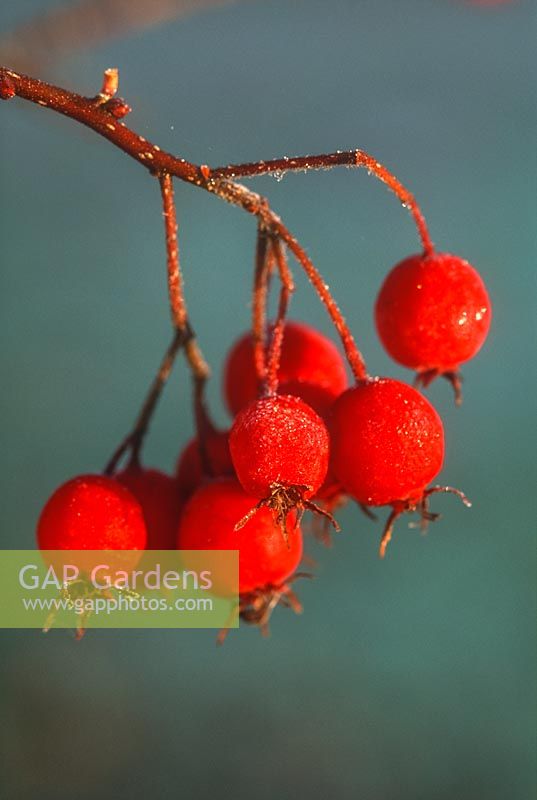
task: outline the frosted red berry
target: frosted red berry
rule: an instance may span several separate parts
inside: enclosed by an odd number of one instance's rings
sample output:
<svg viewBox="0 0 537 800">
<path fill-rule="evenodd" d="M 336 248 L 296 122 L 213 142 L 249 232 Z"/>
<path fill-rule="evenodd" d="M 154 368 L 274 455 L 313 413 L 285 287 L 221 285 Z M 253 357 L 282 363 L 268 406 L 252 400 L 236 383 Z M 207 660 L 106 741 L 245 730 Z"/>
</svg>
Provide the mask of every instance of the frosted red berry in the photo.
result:
<svg viewBox="0 0 537 800">
<path fill-rule="evenodd" d="M 245 408 L 237 417 L 232 427 L 229 438 L 231 455 L 238 479 L 246 492 L 257 498 L 268 498 L 278 487 L 291 488 L 297 487 L 301 489 L 301 496 L 305 499 L 312 497 L 323 483 L 327 470 L 329 454 L 329 437 L 325 424 L 312 408 L 299 398 L 287 395 L 276 395 L 259 399 Z"/>
<path fill-rule="evenodd" d="M 219 479 L 205 484 L 196 491 L 187 504 L 182 515 L 177 540 L 178 548 L 184 550 L 206 549 L 211 550 L 239 550 L 239 591 L 241 595 L 258 591 L 267 587 L 277 587 L 294 573 L 302 557 L 302 535 L 299 527 L 295 525 L 295 512 L 290 513 L 287 526 L 289 534 L 287 545 L 269 508 L 260 508 L 239 531 L 235 530 L 237 519 L 243 518 L 256 502 L 256 498 L 246 494 L 235 479 Z"/>
<path fill-rule="evenodd" d="M 333 402 L 348 386 L 345 363 L 339 351 L 333 342 L 311 326 L 295 322 L 286 322 L 278 375 L 280 393 L 299 396 L 320 414 L 325 414 Z M 245 333 L 233 346 L 228 355 L 224 372 L 224 393 L 227 406 L 233 416 L 258 397 L 259 387 L 254 365 L 253 341 L 251 333 Z"/>
<path fill-rule="evenodd" d="M 117 475 L 116 479 L 131 492 L 141 505 L 147 529 L 147 550 L 162 550 L 175 549 L 177 529 L 183 504 L 174 478 L 158 470 L 145 468 L 138 465 L 132 465 Z"/>
<path fill-rule="evenodd" d="M 333 471 L 347 492 L 362 505 L 375 506 L 418 500 L 427 485 L 441 471 L 444 455 L 444 433 L 441 419 L 429 401 L 415 389 L 401 382 L 384 377 L 362 382 L 345 392 L 335 403 L 331 417 L 331 463 Z"/>
<path fill-rule="evenodd" d="M 459 365 L 471 359 L 479 350 L 485 341 L 491 323 L 491 303 L 486 287 L 476 270 L 466 261 L 456 256 L 443 253 L 433 253 L 429 255 L 415 254 L 396 265 L 385 279 L 376 302 L 375 316 L 378 333 L 385 348 L 396 361 L 424 375 L 426 384 L 434 375 L 456 373 Z"/>
<path fill-rule="evenodd" d="M 188 499 L 200 485 L 205 477 L 214 478 L 234 475 L 234 469 L 229 448 L 229 431 L 211 429 L 206 432 L 204 443 L 206 450 L 209 469 L 209 474 L 205 474 L 203 466 L 201 452 L 198 438 L 191 439 L 181 453 L 177 462 L 176 475 L 178 490 L 183 498 Z"/>
<path fill-rule="evenodd" d="M 45 550 L 144 550 L 147 539 L 146 527 L 141 506 L 130 491 L 112 478 L 96 475 L 83 475 L 70 480 L 58 488 L 47 502 L 41 513 L 37 528 L 37 539 L 39 548 Z"/>
</svg>

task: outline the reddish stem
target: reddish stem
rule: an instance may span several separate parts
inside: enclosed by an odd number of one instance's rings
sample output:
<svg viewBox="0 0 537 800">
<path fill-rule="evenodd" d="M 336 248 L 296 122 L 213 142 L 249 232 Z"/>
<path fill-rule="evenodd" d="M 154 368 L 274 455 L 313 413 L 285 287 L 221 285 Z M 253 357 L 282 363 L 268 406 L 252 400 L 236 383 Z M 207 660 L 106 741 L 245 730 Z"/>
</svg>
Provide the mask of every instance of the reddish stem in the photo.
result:
<svg viewBox="0 0 537 800">
<path fill-rule="evenodd" d="M 309 258 L 304 250 L 279 217 L 267 206 L 266 201 L 259 195 L 249 190 L 244 186 L 228 180 L 221 180 L 213 184 L 209 183 L 205 188 L 228 202 L 241 207 L 247 212 L 258 217 L 277 236 L 284 241 L 306 273 L 309 279 L 326 308 L 341 339 L 349 365 L 357 381 L 368 380 L 368 375 L 364 360 L 358 348 L 346 321 L 321 274 Z"/>
<path fill-rule="evenodd" d="M 209 369 L 200 350 L 189 322 L 186 304 L 184 297 L 177 236 L 177 224 L 172 177 L 165 173 L 159 177 L 165 225 L 169 298 L 172 319 L 175 330 L 174 337 L 165 354 L 133 429 L 120 444 L 105 467 L 105 474 L 112 475 L 125 454 L 130 451 L 130 464 L 138 464 L 141 450 L 151 420 L 164 387 L 169 377 L 178 352 L 183 346 L 194 384 L 194 409 L 202 462 L 205 466 L 208 462 L 205 440 L 208 431 L 212 426 L 204 404 L 204 388 L 209 375 Z"/>
<path fill-rule="evenodd" d="M 332 295 L 327 284 L 302 247 L 282 222 L 279 220 L 274 223 L 274 229 L 289 248 L 306 273 L 309 279 L 326 308 L 341 339 L 349 365 L 357 381 L 368 380 L 368 375 L 366 365 L 362 355 L 357 346 L 353 336 L 339 307 Z"/>
<path fill-rule="evenodd" d="M 199 166 L 165 152 L 134 132 L 118 121 L 106 103 L 101 105 L 95 98 L 88 98 L 0 67 L 0 85 L 8 84 L 9 92 L 42 106 L 48 107 L 89 127 L 106 138 L 156 175 L 168 173 L 206 190 L 256 216 L 271 231 L 277 234 L 287 245 L 304 269 L 326 307 L 342 340 L 350 365 L 357 380 L 364 380 L 367 376 L 364 362 L 345 321 L 324 280 L 295 238 L 291 234 L 281 220 L 269 207 L 265 199 L 241 185 L 224 178 L 224 174 L 236 174 L 240 169 L 244 175 L 257 175 L 281 169 L 303 169 L 330 168 L 340 164 L 365 166 L 365 155 L 355 150 L 352 157 L 342 153 L 296 159 L 282 159 L 249 165 L 233 166 L 214 171 L 204 165 Z M 422 217 L 412 197 L 387 171 L 381 176 L 411 207 L 415 216 Z M 204 363 L 200 353 L 195 351 L 192 362 L 203 372 Z M 424 247 L 433 248 L 425 236 Z M 190 340 L 191 351 L 196 349 L 195 341 Z M 371 168 L 377 163 L 371 160 Z"/>
<path fill-rule="evenodd" d="M 295 287 L 282 244 L 278 238 L 272 237 L 271 248 L 275 257 L 281 284 L 277 316 L 273 326 L 267 358 L 267 365 L 265 389 L 265 394 L 270 395 L 276 393 L 278 388 L 278 379 L 285 324 L 290 299 Z"/>
<path fill-rule="evenodd" d="M 210 374 L 209 368 L 201 352 L 189 323 L 186 302 L 184 296 L 183 280 L 180 265 L 177 231 L 178 229 L 172 176 L 166 173 L 159 176 L 163 208 L 167 256 L 168 290 L 172 321 L 176 331 L 184 333 L 184 352 L 194 380 L 194 413 L 198 443 L 202 465 L 205 473 L 211 475 L 211 470 L 207 442 L 207 438 L 214 430 L 204 399 L 205 386 Z"/>
<path fill-rule="evenodd" d="M 272 270 L 272 254 L 268 245 L 268 234 L 266 229 L 258 220 L 255 260 L 254 281 L 252 303 L 252 333 L 255 371 L 260 389 L 264 386 L 266 378 L 266 354 L 265 350 L 266 326 L 266 310 L 268 301 L 269 275 Z"/>
<path fill-rule="evenodd" d="M 186 326 L 188 317 L 183 290 L 183 283 L 180 265 L 177 232 L 178 228 L 175 208 L 173 182 L 172 176 L 166 173 L 159 177 L 161 191 L 165 229 L 167 257 L 168 289 L 171 314 L 174 327 L 179 330 L 184 330 Z"/>
<path fill-rule="evenodd" d="M 282 174 L 288 171 L 309 171 L 319 169 L 329 169 L 337 166 L 358 167 L 364 167 L 387 186 L 398 198 L 403 205 L 409 209 L 413 217 L 426 255 L 433 254 L 434 248 L 425 219 L 421 210 L 412 193 L 400 182 L 398 178 L 372 156 L 361 149 L 327 154 L 304 156 L 292 158 L 287 157 L 263 161 L 220 167 L 211 170 L 211 178 L 239 178 L 252 177 L 269 174 Z"/>
</svg>

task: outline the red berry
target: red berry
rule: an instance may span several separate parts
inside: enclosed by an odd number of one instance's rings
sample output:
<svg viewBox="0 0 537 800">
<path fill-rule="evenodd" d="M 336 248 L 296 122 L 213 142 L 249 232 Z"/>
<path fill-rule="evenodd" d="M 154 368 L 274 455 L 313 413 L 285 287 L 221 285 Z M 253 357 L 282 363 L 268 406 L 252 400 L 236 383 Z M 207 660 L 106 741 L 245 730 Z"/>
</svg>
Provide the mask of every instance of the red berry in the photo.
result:
<svg viewBox="0 0 537 800">
<path fill-rule="evenodd" d="M 326 507 L 333 508 L 337 507 L 344 498 L 345 492 L 341 483 L 336 477 L 330 465 L 329 465 L 325 479 L 316 494 L 314 499 L 321 501 Z"/>
<path fill-rule="evenodd" d="M 188 499 L 200 485 L 205 477 L 213 477 L 234 476 L 234 469 L 229 449 L 229 431 L 223 431 L 214 429 L 208 431 L 205 438 L 205 444 L 211 471 L 211 475 L 205 476 L 203 468 L 199 442 L 197 438 L 192 439 L 185 447 L 179 457 L 176 468 L 176 474 L 179 492 L 183 498 Z"/>
<path fill-rule="evenodd" d="M 345 363 L 339 351 L 333 342 L 310 326 L 295 322 L 286 322 L 278 375 L 280 393 L 299 396 L 321 414 L 325 414 L 333 402 L 348 386 Z M 226 403 L 233 417 L 259 396 L 258 383 L 254 365 L 254 353 L 251 333 L 245 333 L 233 346 L 227 358 L 224 374 L 224 391 Z"/>
<path fill-rule="evenodd" d="M 257 498 L 268 498 L 281 487 L 285 489 L 299 488 L 303 499 L 309 498 L 317 492 L 326 476 L 329 452 L 329 439 L 327 430 L 321 418 L 300 398 L 287 395 L 277 395 L 259 399 L 245 408 L 237 417 L 230 432 L 230 449 L 237 476 L 245 491 Z"/>
<path fill-rule="evenodd" d="M 116 476 L 117 480 L 131 492 L 141 505 L 147 529 L 147 550 L 170 550 L 175 548 L 177 528 L 183 503 L 179 494 L 176 480 L 160 471 L 132 465 Z"/>
<path fill-rule="evenodd" d="M 241 595 L 257 591 L 265 587 L 279 586 L 294 572 L 302 557 L 302 535 L 299 527 L 295 525 L 295 514 L 290 514 L 287 525 L 289 533 L 288 544 L 283 541 L 280 529 L 268 508 L 262 508 L 239 530 L 234 530 L 237 520 L 245 516 L 255 503 L 257 499 L 247 495 L 235 479 L 220 479 L 205 484 L 198 489 L 187 504 L 181 518 L 177 542 L 178 548 L 184 550 L 239 550 L 239 591 Z"/>
<path fill-rule="evenodd" d="M 70 480 L 58 488 L 47 502 L 40 516 L 37 529 L 38 547 L 43 550 L 144 550 L 147 539 L 146 527 L 141 506 L 129 490 L 112 478 L 96 475 L 83 475 Z M 128 566 L 134 567 L 137 560 L 133 563 Z"/>
<path fill-rule="evenodd" d="M 432 405 L 416 390 L 401 382 L 384 377 L 362 382 L 345 392 L 334 404 L 331 419 L 331 464 L 335 474 L 349 494 L 361 504 L 376 506 L 420 499 L 426 486 L 441 470 L 444 454 L 444 435 L 442 421 Z"/>
<path fill-rule="evenodd" d="M 456 372 L 459 365 L 473 357 L 484 343 L 491 322 L 491 302 L 481 277 L 469 263 L 456 256 L 434 252 L 431 256 L 413 255 L 395 266 L 384 281 L 377 299 L 375 312 L 377 328 L 384 347 L 396 361 L 419 372 L 440 374 Z"/>
</svg>

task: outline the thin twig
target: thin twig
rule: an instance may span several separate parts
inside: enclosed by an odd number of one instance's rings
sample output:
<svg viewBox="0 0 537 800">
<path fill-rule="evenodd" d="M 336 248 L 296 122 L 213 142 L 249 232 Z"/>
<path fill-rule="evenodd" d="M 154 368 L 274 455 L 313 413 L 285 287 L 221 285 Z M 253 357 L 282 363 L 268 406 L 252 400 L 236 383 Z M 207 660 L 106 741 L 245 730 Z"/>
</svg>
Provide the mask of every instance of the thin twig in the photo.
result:
<svg viewBox="0 0 537 800">
<path fill-rule="evenodd" d="M 168 174 L 159 175 L 162 202 L 166 244 L 169 299 L 171 314 L 175 332 L 171 343 L 168 348 L 133 429 L 115 451 L 105 468 L 105 474 L 110 475 L 114 473 L 125 454 L 130 451 L 130 464 L 138 464 L 142 445 L 148 430 L 150 422 L 164 387 L 169 377 L 178 352 L 183 346 L 194 384 L 194 406 L 203 463 L 207 459 L 204 443 L 208 417 L 203 400 L 204 387 L 209 374 L 209 370 L 197 343 L 188 319 L 188 314 L 184 296 L 182 275 L 180 267 L 177 233 L 177 224 L 172 177 Z"/>
<path fill-rule="evenodd" d="M 273 255 L 269 243 L 269 237 L 266 227 L 258 219 L 255 258 L 254 278 L 252 298 L 252 337 L 254 357 L 254 363 L 259 389 L 262 390 L 266 379 L 266 344 L 267 310 L 269 287 L 269 281 L 273 266 Z"/>
<path fill-rule="evenodd" d="M 264 197 L 225 177 L 240 174 L 246 177 L 284 170 L 328 169 L 337 166 L 364 166 L 385 182 L 410 209 L 416 222 L 426 254 L 432 251 L 432 244 L 421 212 L 410 192 L 374 158 L 360 150 L 291 159 L 279 159 L 219 168 L 213 171 L 206 165 L 199 166 L 165 152 L 118 121 L 107 104 L 99 105 L 96 101 L 20 74 L 6 68 L 0 68 L 0 98 L 8 99 L 15 95 L 51 109 L 80 122 L 106 138 L 157 176 L 169 174 L 206 190 L 256 216 L 259 222 L 286 244 L 306 273 L 328 311 L 341 338 L 352 371 L 358 381 L 368 378 L 365 363 L 340 310 L 333 298 L 325 281 L 296 239 L 269 206 Z M 200 367 L 202 362 L 197 354 L 193 361 Z"/>
<path fill-rule="evenodd" d="M 338 151 L 334 153 L 319 155 L 312 155 L 289 158 L 285 157 L 276 159 L 219 167 L 212 169 L 210 174 L 213 179 L 222 178 L 245 178 L 271 174 L 281 175 L 289 171 L 307 171 L 327 169 L 339 166 L 354 167 L 363 167 L 371 174 L 387 185 L 405 207 L 409 209 L 414 219 L 422 243 L 424 254 L 431 254 L 434 250 L 426 222 L 419 206 L 412 193 L 401 183 L 397 177 L 371 155 L 362 150 L 357 149 L 349 151 Z"/>
<path fill-rule="evenodd" d="M 266 394 L 276 394 L 278 386 L 278 379 L 286 319 L 291 296 L 295 289 L 292 275 L 289 268 L 284 248 L 279 238 L 273 237 L 271 243 L 271 248 L 274 254 L 279 274 L 281 287 L 277 315 L 272 330 L 267 358 L 266 383 L 265 390 Z"/>
<path fill-rule="evenodd" d="M 171 175 L 165 173 L 159 177 L 162 200 L 166 242 L 167 260 L 168 287 L 170 307 L 173 325 L 177 331 L 185 331 L 188 318 L 186 304 L 184 298 L 182 273 L 180 267 L 177 232 L 178 228 L 176 214 L 174 197 L 173 180 Z"/>
</svg>

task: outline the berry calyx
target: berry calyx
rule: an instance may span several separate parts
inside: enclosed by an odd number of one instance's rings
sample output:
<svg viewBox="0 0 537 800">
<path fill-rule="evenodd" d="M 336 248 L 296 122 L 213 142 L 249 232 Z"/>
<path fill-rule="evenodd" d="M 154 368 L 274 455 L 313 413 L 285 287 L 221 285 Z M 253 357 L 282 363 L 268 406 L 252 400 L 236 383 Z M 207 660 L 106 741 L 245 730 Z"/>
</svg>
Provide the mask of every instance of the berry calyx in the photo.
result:
<svg viewBox="0 0 537 800">
<path fill-rule="evenodd" d="M 476 270 L 466 261 L 454 255 L 433 252 L 427 255 L 419 254 L 411 256 L 395 266 L 385 279 L 376 301 L 375 318 L 378 332 L 385 349 L 399 363 L 417 371 L 417 382 L 425 386 L 440 374 L 453 384 L 457 400 L 460 404 L 460 385 L 459 366 L 473 357 L 479 351 L 485 340 L 491 323 L 491 303 L 486 287 Z"/>
<path fill-rule="evenodd" d="M 234 469 L 229 448 L 229 431 L 210 428 L 205 433 L 204 443 L 208 464 L 209 474 L 204 470 L 200 445 L 198 437 L 190 440 L 181 453 L 178 459 L 176 469 L 176 478 L 179 493 L 186 501 L 201 484 L 204 478 L 214 478 L 234 475 Z"/>
<path fill-rule="evenodd" d="M 344 393 L 334 404 L 331 417 L 331 467 L 346 491 L 363 506 L 391 505 L 394 511 L 388 522 L 381 545 L 381 555 L 383 555 L 396 517 L 405 511 L 423 510 L 428 513 L 422 502 L 427 495 L 426 487 L 436 476 L 442 467 L 444 455 L 444 433 L 441 419 L 429 401 L 415 389 L 399 381 L 387 378 L 377 378 L 361 382 Z"/>
<path fill-rule="evenodd" d="M 128 489 L 141 505 L 147 529 L 147 550 L 162 550 L 175 549 L 177 528 L 182 508 L 183 502 L 178 492 L 176 480 L 172 477 L 156 469 L 144 468 L 137 464 L 132 464 L 122 472 L 116 475 L 116 480 Z"/>
<path fill-rule="evenodd" d="M 295 571 L 302 557 L 302 534 L 293 512 L 289 515 L 287 527 L 289 532 L 287 544 L 283 541 L 280 530 L 269 508 L 262 508 L 237 531 L 235 522 L 248 513 L 257 498 L 247 495 L 236 480 L 224 478 L 209 482 L 201 486 L 188 501 L 181 518 L 177 540 L 177 547 L 182 550 L 239 550 L 239 612 L 244 621 L 265 626 L 275 605 L 284 598 L 291 602 L 295 599 L 286 583 Z M 225 586 L 219 589 L 226 595 Z"/>
<path fill-rule="evenodd" d="M 293 508 L 307 508 L 328 514 L 312 504 L 311 499 L 320 488 L 326 476 L 329 454 L 329 437 L 325 424 L 312 408 L 299 398 L 288 395 L 272 395 L 260 399 L 246 407 L 237 417 L 231 429 L 229 440 L 231 455 L 238 479 L 246 492 L 261 501 L 258 505 L 267 505 L 274 509 L 284 532 L 287 513 Z"/>
<path fill-rule="evenodd" d="M 335 344 L 329 339 L 309 325 L 292 321 L 285 323 L 278 375 L 280 392 L 300 397 L 320 414 L 324 415 L 334 401 L 348 386 L 345 362 Z M 233 417 L 259 396 L 259 389 L 254 360 L 254 349 L 252 335 L 249 331 L 235 342 L 227 358 L 224 373 L 224 394 L 227 405 Z"/>
</svg>

